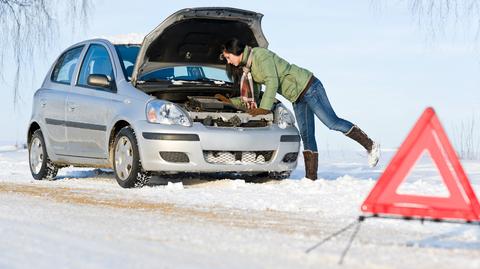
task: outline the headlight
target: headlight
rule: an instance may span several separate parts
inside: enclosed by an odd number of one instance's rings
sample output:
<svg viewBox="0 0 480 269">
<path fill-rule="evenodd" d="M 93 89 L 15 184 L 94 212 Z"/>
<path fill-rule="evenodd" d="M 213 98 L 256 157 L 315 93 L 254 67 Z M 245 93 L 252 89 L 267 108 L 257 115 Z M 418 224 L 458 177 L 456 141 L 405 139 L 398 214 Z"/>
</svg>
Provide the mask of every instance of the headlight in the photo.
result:
<svg viewBox="0 0 480 269">
<path fill-rule="evenodd" d="M 170 102 L 159 100 L 152 100 L 147 104 L 146 109 L 146 117 L 148 122 L 152 123 L 156 123 L 172 125 L 180 125 L 188 127 L 192 126 L 192 122 L 187 113 L 180 107 Z"/>
<path fill-rule="evenodd" d="M 295 119 L 293 115 L 283 104 L 280 104 L 276 106 L 275 111 L 275 121 L 278 125 L 279 127 L 283 129 L 289 126 L 293 126 L 295 123 Z"/>
</svg>

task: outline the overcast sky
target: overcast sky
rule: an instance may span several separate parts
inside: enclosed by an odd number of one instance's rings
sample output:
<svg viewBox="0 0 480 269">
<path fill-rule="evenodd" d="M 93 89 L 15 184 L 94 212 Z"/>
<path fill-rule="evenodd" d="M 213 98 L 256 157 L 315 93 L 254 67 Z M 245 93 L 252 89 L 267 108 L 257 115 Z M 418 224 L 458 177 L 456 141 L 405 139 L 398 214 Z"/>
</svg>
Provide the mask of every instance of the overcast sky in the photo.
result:
<svg viewBox="0 0 480 269">
<path fill-rule="evenodd" d="M 420 27 L 406 5 L 399 1 L 361 1 L 357 0 L 343 1 L 200 1 L 109 1 L 94 1 L 86 30 L 71 33 L 71 29 L 60 28 L 57 45 L 37 62 L 34 82 L 23 81 L 21 91 L 22 101 L 17 115 L 13 118 L 12 92 L 9 87 L 0 90 L 0 123 L 4 127 L 0 135 L 0 141 L 25 141 L 25 134 L 31 111 L 32 94 L 40 85 L 46 72 L 60 52 L 73 43 L 98 36 L 110 36 L 129 33 L 147 33 L 173 12 L 186 7 L 213 6 L 228 6 L 251 10 L 265 14 L 262 23 L 264 33 L 270 44 L 269 48 L 288 61 L 311 70 L 323 83 L 332 104 L 338 115 L 356 123 L 375 139 L 381 142 L 384 148 L 398 147 L 426 106 L 434 106 L 453 141 L 454 132 L 460 124 L 480 115 L 480 56 L 478 42 L 464 27 L 433 38 L 424 28 Z M 339 133 L 329 130 L 317 121 L 317 139 L 320 150 L 349 149 L 361 149 Z M 3 71 L 7 85 L 11 82 L 13 75 L 8 68 Z M 379 2 L 391 2 L 383 5 L 373 4 Z"/>
</svg>

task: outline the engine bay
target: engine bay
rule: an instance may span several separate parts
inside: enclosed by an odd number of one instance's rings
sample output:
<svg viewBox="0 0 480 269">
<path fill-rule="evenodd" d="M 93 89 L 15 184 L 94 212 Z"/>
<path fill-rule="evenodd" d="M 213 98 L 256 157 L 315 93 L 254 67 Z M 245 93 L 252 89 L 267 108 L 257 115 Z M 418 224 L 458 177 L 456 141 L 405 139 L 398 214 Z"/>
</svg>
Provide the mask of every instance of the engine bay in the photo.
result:
<svg viewBox="0 0 480 269">
<path fill-rule="evenodd" d="M 192 83 L 184 83 L 180 85 L 173 84 L 168 81 L 163 82 L 150 82 L 137 85 L 137 88 L 159 99 L 170 101 L 182 107 L 187 111 L 194 122 L 199 122 L 208 127 L 240 127 L 251 128 L 266 127 L 272 124 L 274 120 L 273 112 L 265 115 L 251 116 L 244 108 L 222 102 L 213 96 L 218 93 L 230 98 L 237 95 L 239 91 L 230 85 L 201 85 L 203 84 L 189 85 Z"/>
<path fill-rule="evenodd" d="M 208 96 L 187 96 L 187 100 L 185 103 L 185 108 L 190 111 L 203 112 L 245 112 L 244 108 L 237 107 L 232 104 L 224 103 L 214 97 Z"/>
<path fill-rule="evenodd" d="M 209 96 L 188 96 L 186 102 L 182 105 L 188 112 L 194 122 L 201 122 L 204 126 L 221 127 L 247 127 L 245 128 L 264 127 L 269 126 L 273 121 L 273 114 L 271 113 L 264 115 L 252 116 L 245 111 L 245 109 L 237 107 L 232 104 L 224 103 L 218 100 L 217 98 Z"/>
</svg>

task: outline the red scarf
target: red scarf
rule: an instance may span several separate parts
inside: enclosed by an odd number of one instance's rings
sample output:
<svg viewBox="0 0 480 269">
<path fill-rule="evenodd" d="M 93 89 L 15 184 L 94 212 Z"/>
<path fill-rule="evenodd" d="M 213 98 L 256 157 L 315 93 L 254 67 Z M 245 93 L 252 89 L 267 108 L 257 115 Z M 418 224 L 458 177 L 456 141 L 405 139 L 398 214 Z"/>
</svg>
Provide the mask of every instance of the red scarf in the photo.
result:
<svg viewBox="0 0 480 269">
<path fill-rule="evenodd" d="M 252 109 L 257 108 L 257 105 L 255 101 L 253 82 L 252 76 L 250 70 L 252 64 L 253 52 L 252 48 L 248 46 L 247 45 L 248 56 L 246 65 L 242 67 L 243 71 L 240 82 L 240 97 L 241 101 L 245 104 L 248 109 Z"/>
</svg>

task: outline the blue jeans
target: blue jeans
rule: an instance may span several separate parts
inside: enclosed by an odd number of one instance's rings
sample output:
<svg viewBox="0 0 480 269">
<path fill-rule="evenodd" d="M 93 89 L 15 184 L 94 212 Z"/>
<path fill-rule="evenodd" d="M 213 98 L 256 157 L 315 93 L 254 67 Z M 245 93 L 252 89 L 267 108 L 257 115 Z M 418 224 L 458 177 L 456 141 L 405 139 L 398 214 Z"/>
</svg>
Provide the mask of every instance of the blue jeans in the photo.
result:
<svg viewBox="0 0 480 269">
<path fill-rule="evenodd" d="M 352 123 L 337 116 L 332 107 L 329 101 L 324 88 L 320 80 L 314 77 L 314 79 L 311 85 L 300 99 L 293 103 L 293 107 L 300 131 L 304 147 L 304 150 L 318 151 L 315 136 L 315 126 L 314 115 L 316 115 L 329 129 L 339 131 L 345 134 L 353 127 Z"/>
</svg>

